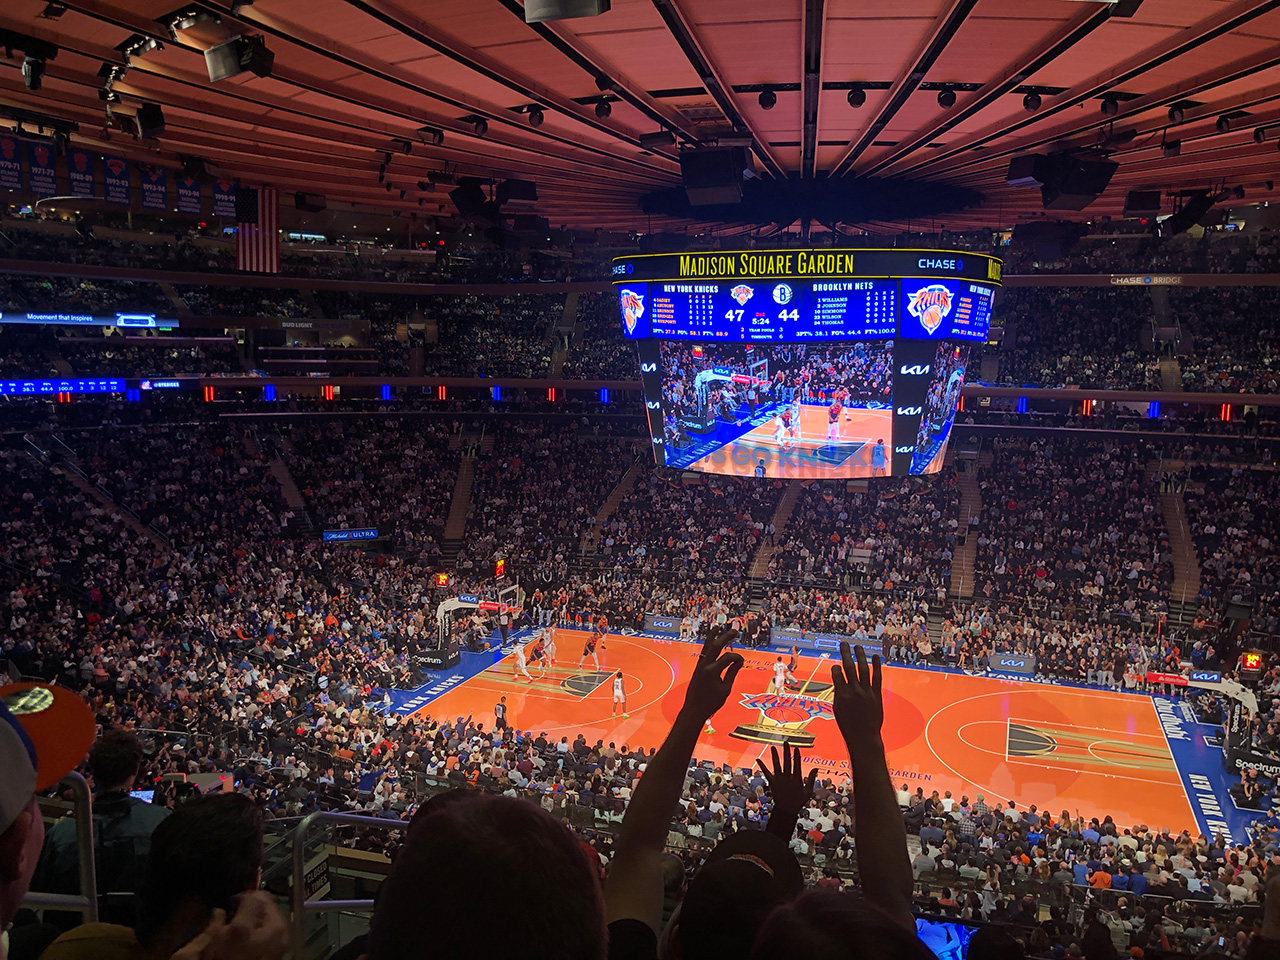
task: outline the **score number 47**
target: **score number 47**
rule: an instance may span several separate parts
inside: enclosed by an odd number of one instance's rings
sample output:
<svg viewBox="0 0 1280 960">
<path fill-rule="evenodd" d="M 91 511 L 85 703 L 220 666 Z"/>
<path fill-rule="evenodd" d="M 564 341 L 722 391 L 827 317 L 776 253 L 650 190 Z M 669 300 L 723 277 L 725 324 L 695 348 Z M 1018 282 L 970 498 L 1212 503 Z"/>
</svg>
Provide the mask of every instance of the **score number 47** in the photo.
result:
<svg viewBox="0 0 1280 960">
<path fill-rule="evenodd" d="M 740 309 L 736 310 L 732 309 L 726 311 L 725 320 L 731 323 L 742 323 L 745 311 Z M 793 309 L 789 311 L 784 309 L 778 315 L 778 320 L 795 322 L 799 320 L 799 309 Z M 750 320 L 753 325 L 765 324 L 770 322 L 767 317 L 755 316 Z"/>
</svg>

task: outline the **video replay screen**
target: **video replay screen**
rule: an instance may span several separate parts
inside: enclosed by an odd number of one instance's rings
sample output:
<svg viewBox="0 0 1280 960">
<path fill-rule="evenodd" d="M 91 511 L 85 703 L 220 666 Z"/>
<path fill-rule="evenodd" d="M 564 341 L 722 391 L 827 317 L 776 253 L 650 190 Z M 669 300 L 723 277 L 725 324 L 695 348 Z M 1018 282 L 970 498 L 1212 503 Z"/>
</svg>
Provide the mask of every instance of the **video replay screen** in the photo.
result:
<svg viewBox="0 0 1280 960">
<path fill-rule="evenodd" d="M 940 470 L 959 403 L 972 345 L 986 341 L 995 286 L 952 277 L 849 278 L 840 279 L 769 278 L 759 281 L 616 280 L 626 336 L 636 340 L 656 459 L 669 467 L 716 474 L 789 479 L 828 479 L 929 474 Z M 968 255 L 940 254 L 929 259 L 961 270 Z M 925 258 L 914 254 L 902 266 L 920 270 Z M 993 273 L 985 257 L 969 269 Z M 687 262 L 678 266 L 691 271 L 700 267 Z"/>
</svg>

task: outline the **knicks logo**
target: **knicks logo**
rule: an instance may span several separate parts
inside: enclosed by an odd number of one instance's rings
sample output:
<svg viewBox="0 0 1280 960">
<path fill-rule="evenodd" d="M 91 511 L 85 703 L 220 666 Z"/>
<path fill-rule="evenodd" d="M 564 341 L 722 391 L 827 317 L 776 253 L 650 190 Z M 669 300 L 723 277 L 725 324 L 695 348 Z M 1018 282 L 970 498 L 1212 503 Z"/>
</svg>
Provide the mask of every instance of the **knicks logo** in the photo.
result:
<svg viewBox="0 0 1280 960">
<path fill-rule="evenodd" d="M 789 743 L 794 746 L 807 747 L 814 745 L 815 736 L 804 729 L 815 719 L 834 719 L 832 706 L 833 690 L 829 683 L 806 681 L 796 685 L 795 692 L 744 695 L 740 702 L 742 706 L 758 711 L 757 722 L 739 725 L 731 732 L 730 737 L 758 743 L 777 744 Z"/>
<path fill-rule="evenodd" d="M 949 289 L 941 284 L 932 284 L 909 294 L 907 309 L 910 314 L 918 319 L 926 331 L 931 335 L 936 332 L 952 309 L 952 295 Z"/>
<path fill-rule="evenodd" d="M 746 285 L 740 284 L 732 288 L 730 294 L 740 305 L 744 305 L 753 295 L 753 288 Z"/>
<path fill-rule="evenodd" d="M 634 333 L 638 320 L 644 315 L 643 296 L 628 289 L 623 289 L 620 293 L 620 301 L 626 328 L 628 334 Z"/>
</svg>

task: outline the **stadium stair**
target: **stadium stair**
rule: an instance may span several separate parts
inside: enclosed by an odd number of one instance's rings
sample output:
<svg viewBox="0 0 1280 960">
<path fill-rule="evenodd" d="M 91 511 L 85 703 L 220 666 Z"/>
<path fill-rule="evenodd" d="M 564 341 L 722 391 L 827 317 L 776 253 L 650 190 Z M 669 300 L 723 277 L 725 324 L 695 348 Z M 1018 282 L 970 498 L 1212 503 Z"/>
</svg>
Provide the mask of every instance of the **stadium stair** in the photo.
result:
<svg viewBox="0 0 1280 960">
<path fill-rule="evenodd" d="M 1181 491 L 1164 491 L 1159 497 L 1173 555 L 1174 577 L 1170 592 L 1171 609 L 1177 608 L 1180 613 L 1197 606 L 1201 580 L 1201 570 L 1194 543 L 1185 514 L 1185 501 Z"/>
<path fill-rule="evenodd" d="M 299 299 L 307 310 L 310 317 L 317 318 L 324 318 L 324 312 L 319 302 L 316 298 L 312 290 L 303 287 L 300 291 Z"/>
<path fill-rule="evenodd" d="M 170 544 L 167 538 L 146 524 L 132 511 L 115 501 L 105 489 L 93 483 L 83 469 L 82 464 L 77 454 L 58 437 L 52 436 L 45 441 L 46 446 L 41 451 L 43 455 L 42 459 L 52 472 L 61 476 L 111 513 L 119 516 L 130 529 L 161 547 L 168 548 Z"/>
<path fill-rule="evenodd" d="M 571 341 L 576 334 L 578 326 L 579 294 L 571 293 L 566 296 L 565 304 L 560 322 L 552 326 L 547 332 L 546 345 L 553 347 L 552 358 L 548 373 L 548 378 L 555 379 L 562 377 L 564 365 L 569 355 L 568 350 L 559 346 L 566 341 Z"/>
<path fill-rule="evenodd" d="M 70 364 L 61 354 L 56 346 L 47 349 L 45 353 L 46 357 L 58 372 L 64 376 L 74 376 L 75 371 Z"/>
<path fill-rule="evenodd" d="M 1183 392 L 1182 374 L 1179 361 L 1175 358 L 1166 357 L 1160 359 L 1159 366 L 1162 390 L 1169 392 Z"/>
<path fill-rule="evenodd" d="M 970 536 L 969 518 L 981 514 L 983 503 L 976 469 L 966 469 L 957 472 L 957 482 L 961 495 L 961 524 L 963 533 L 953 552 L 950 593 L 952 599 L 971 598 L 974 594 L 974 564 L 976 552 L 976 536 Z M 982 466 L 991 463 L 991 452 L 983 450 L 978 457 L 977 465 Z"/>
<path fill-rule="evenodd" d="M 599 530 L 634 487 L 636 481 L 644 469 L 644 454 L 640 454 L 634 461 L 596 513 L 594 523 L 583 533 L 579 547 L 579 552 L 584 555 L 592 555 L 596 552 Z"/>
<path fill-rule="evenodd" d="M 307 507 L 306 501 L 293 478 L 283 457 L 278 455 L 271 458 L 269 462 L 269 470 L 279 484 L 285 501 L 294 513 L 292 526 L 296 535 L 305 539 L 314 539 L 319 537 L 319 526 L 315 521 Z M 285 453 L 292 452 L 292 444 L 282 436 L 277 439 L 281 450 Z"/>
<path fill-rule="evenodd" d="M 187 304 L 182 299 L 170 282 L 161 281 L 156 284 L 165 297 L 173 306 L 179 317 L 188 317 L 192 316 L 192 312 Z"/>
<path fill-rule="evenodd" d="M 786 527 L 804 488 L 804 481 L 792 480 L 778 503 L 771 521 L 775 529 L 774 542 L 762 541 L 753 561 L 750 573 L 751 578 L 768 578 L 769 565 L 776 543 L 783 537 Z"/>
<path fill-rule="evenodd" d="M 473 456 L 463 454 L 460 459 L 457 477 L 448 515 L 445 525 L 441 545 L 441 560 L 444 565 L 450 567 L 455 563 L 462 546 L 470 503 L 475 470 Z"/>
</svg>

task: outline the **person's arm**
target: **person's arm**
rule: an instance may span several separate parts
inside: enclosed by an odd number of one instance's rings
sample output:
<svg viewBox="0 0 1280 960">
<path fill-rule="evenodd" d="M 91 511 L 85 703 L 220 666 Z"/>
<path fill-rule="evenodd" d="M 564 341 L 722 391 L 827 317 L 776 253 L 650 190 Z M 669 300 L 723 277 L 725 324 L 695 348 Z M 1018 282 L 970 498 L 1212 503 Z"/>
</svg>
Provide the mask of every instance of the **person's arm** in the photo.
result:
<svg viewBox="0 0 1280 960">
<path fill-rule="evenodd" d="M 695 743 L 706 721 L 723 705 L 744 662 L 740 654 L 721 654 L 735 634 L 728 629 L 706 640 L 686 691 L 685 701 L 669 733 L 636 786 L 621 825 L 615 853 L 604 887 L 607 922 L 629 919 L 642 921 L 657 933 L 661 933 L 663 889 L 661 859 L 673 813 L 677 805 Z"/>
<path fill-rule="evenodd" d="M 835 718 L 850 755 L 854 786 L 856 849 L 860 875 L 877 881 L 864 886 L 864 895 L 907 929 L 916 929 L 912 915 L 913 873 L 907 850 L 906 830 L 889 775 L 880 731 L 883 721 L 881 658 L 875 656 L 868 667 L 863 648 L 841 641 L 841 663 L 832 667 Z"/>
<path fill-rule="evenodd" d="M 789 742 L 784 742 L 782 763 L 780 764 L 777 748 L 771 746 L 772 772 L 760 759 L 756 761 L 764 775 L 773 798 L 773 806 L 765 831 L 773 834 L 787 844 L 791 841 L 800 812 L 812 797 L 817 771 L 814 767 L 807 778 L 802 778 L 799 747 L 791 748 Z"/>
</svg>

